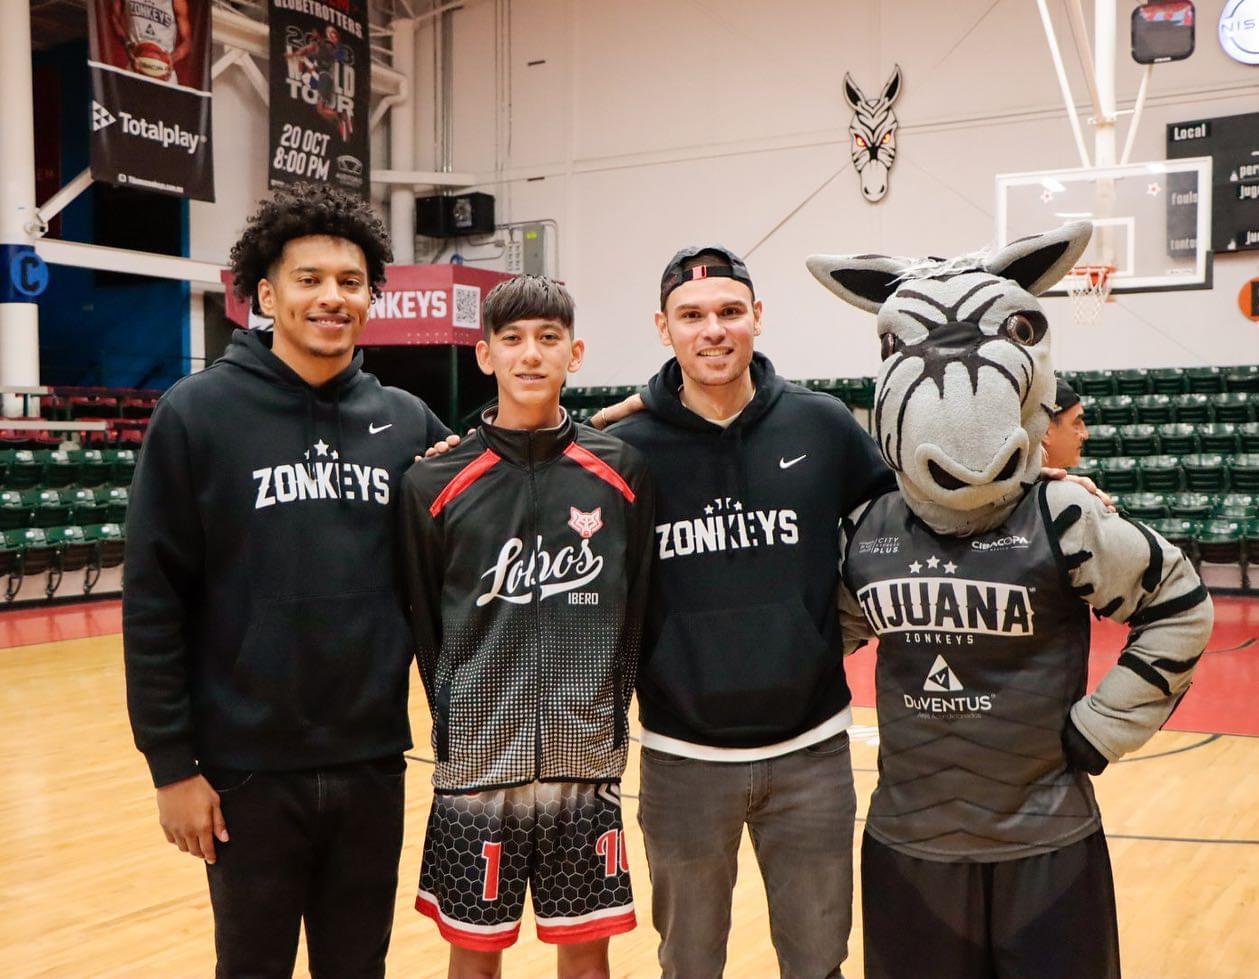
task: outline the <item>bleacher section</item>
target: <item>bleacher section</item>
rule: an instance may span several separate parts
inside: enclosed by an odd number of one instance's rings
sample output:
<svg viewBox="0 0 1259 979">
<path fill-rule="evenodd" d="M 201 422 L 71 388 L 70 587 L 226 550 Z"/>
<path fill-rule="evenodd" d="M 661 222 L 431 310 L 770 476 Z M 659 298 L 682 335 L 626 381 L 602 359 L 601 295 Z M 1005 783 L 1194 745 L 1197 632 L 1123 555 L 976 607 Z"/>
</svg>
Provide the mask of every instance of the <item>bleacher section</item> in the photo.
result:
<svg viewBox="0 0 1259 979">
<path fill-rule="evenodd" d="M 1122 512 L 1148 523 L 1184 550 L 1196 564 L 1236 567 L 1239 587 L 1250 590 L 1250 564 L 1259 565 L 1259 364 L 1239 367 L 1207 367 L 1058 372 L 1081 396 L 1090 437 L 1077 472 L 1091 477 L 1115 499 Z M 874 378 L 807 379 L 802 385 L 840 397 L 865 422 L 873 404 Z M 638 390 L 637 385 L 568 389 L 561 400 L 574 416 L 582 420 Z"/>
<path fill-rule="evenodd" d="M 63 598 L 93 593 L 104 571 L 122 566 L 128 493 L 139 446 L 160 391 L 87 388 L 55 388 L 50 394 L 26 398 L 26 418 L 0 420 L 0 581 L 5 601 Z M 102 423 L 103 431 L 77 431 L 67 423 Z M 40 420 L 63 426 L 55 432 L 38 428 Z"/>
</svg>

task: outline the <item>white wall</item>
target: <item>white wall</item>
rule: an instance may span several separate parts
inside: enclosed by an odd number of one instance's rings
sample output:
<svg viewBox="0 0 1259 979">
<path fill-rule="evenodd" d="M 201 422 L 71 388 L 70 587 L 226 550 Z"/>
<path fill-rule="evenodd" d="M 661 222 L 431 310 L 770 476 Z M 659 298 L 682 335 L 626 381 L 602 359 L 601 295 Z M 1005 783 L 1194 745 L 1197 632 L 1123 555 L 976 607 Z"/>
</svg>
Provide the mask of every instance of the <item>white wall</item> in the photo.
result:
<svg viewBox="0 0 1259 979">
<path fill-rule="evenodd" d="M 715 239 L 744 254 L 767 309 L 762 348 L 788 377 L 870 374 L 878 367 L 872 320 L 836 300 L 809 276 L 802 261 L 809 252 L 953 253 L 993 243 L 995 174 L 1079 165 L 1034 3 L 981 0 L 779 0 L 640 0 L 629 5 L 577 0 L 470 0 L 454 15 L 453 169 L 485 174 L 501 222 L 554 218 L 559 224 L 559 271 L 578 301 L 579 328 L 590 344 L 583 384 L 637 383 L 646 379 L 666 356 L 651 327 L 660 270 L 680 245 Z M 1084 329 L 1073 324 L 1065 299 L 1048 299 L 1058 366 L 1069 368 L 1259 362 L 1259 327 L 1240 316 L 1235 298 L 1244 280 L 1259 274 L 1259 253 L 1217 258 L 1213 291 L 1121 297 L 1106 308 L 1104 325 Z M 214 84 L 218 204 L 192 206 L 192 256 L 221 262 L 266 182 L 266 113 L 236 68 Z M 1156 68 L 1133 160 L 1163 158 L 1166 122 L 1255 111 L 1259 104 L 1259 72 L 1226 59 L 1215 40 L 1216 2 L 1199 2 L 1198 52 L 1188 61 Z M 840 90 L 845 70 L 870 94 L 881 87 L 895 63 L 904 71 L 897 159 L 887 197 L 876 206 L 864 202 L 848 159 L 848 111 Z M 437 167 L 433 20 L 417 31 L 415 115 L 418 168 Z M 1131 108 L 1141 74 L 1127 54 L 1129 4 L 1119 4 L 1117 91 L 1120 109 Z M 1092 114 L 1061 3 L 1050 3 L 1083 116 Z M 496 22 L 509 20 L 509 106 L 496 100 Z M 459 244 L 468 261 L 495 264 L 499 249 Z M 388 158 L 377 137 L 373 160 L 384 167 Z"/>
<path fill-rule="evenodd" d="M 871 318 L 839 303 L 808 276 L 802 260 L 809 252 L 953 253 L 992 243 L 995 174 L 1079 165 L 1036 10 L 1032 2 L 885 0 L 879 3 L 788 0 L 779 3 L 651 0 L 616 5 L 575 0 L 511 0 L 511 145 L 502 180 L 485 185 L 497 197 L 499 221 L 551 217 L 560 222 L 561 272 L 578 300 L 580 329 L 589 340 L 585 384 L 633 383 L 646 379 L 666 356 L 650 329 L 658 276 L 670 253 L 682 244 L 715 239 L 745 254 L 766 309 L 764 349 L 788 377 L 870 374 L 878 365 Z M 1066 300 L 1046 299 L 1054 327 L 1057 363 L 1065 368 L 1259 362 L 1259 328 L 1241 317 L 1235 299 L 1244 280 L 1259 273 L 1259 254 L 1219 257 L 1212 291 L 1121 297 L 1106 308 L 1104 325 L 1084 329 L 1072 323 Z M 1226 59 L 1215 42 L 1215 4 L 1200 3 L 1197 52 L 1189 61 L 1156 68 L 1133 160 L 1163 158 L 1166 122 L 1256 110 L 1259 72 Z M 492 174 L 495 157 L 494 0 L 485 0 L 456 14 L 455 169 Z M 877 92 L 897 62 L 904 71 L 898 156 L 888 196 L 876 206 L 864 202 L 848 160 L 848 111 L 840 92 L 845 70 L 869 93 Z M 1129 5 L 1120 4 L 1117 86 L 1120 109 L 1132 107 L 1142 70 L 1127 55 Z M 1061 4 L 1051 4 L 1082 114 L 1087 94 Z"/>
</svg>

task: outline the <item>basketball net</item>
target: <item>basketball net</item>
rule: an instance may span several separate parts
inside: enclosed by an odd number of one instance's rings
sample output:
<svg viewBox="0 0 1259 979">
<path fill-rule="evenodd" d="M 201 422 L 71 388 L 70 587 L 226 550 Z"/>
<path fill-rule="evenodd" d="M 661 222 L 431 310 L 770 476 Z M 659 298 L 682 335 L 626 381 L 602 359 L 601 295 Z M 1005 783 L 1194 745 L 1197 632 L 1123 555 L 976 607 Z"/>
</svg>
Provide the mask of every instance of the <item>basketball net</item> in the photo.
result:
<svg viewBox="0 0 1259 979">
<path fill-rule="evenodd" d="M 1100 321 L 1102 308 L 1110 300 L 1111 286 L 1111 277 L 1117 269 L 1114 265 L 1104 264 L 1087 264 L 1075 266 L 1063 281 L 1071 301 L 1074 322 L 1080 325 L 1094 325 Z"/>
</svg>

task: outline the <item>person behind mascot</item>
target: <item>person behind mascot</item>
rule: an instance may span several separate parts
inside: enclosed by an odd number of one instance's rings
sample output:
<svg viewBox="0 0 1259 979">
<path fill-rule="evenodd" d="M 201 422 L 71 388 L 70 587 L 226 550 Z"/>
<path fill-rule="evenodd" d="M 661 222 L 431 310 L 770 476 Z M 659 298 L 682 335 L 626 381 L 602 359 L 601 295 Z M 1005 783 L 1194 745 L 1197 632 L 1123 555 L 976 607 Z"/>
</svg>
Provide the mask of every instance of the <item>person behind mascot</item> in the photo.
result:
<svg viewBox="0 0 1259 979">
<path fill-rule="evenodd" d="M 861 852 L 866 976 L 870 977 L 1118 977 L 1119 957 L 1113 879 L 1090 776 L 1141 746 L 1162 726 L 1185 693 L 1211 630 L 1214 612 L 1206 590 L 1183 552 L 1142 524 L 1125 520 L 1076 483 L 1037 481 L 1055 393 L 1047 318 L 1035 298 L 1073 266 L 1089 240 L 1092 225 L 1079 223 L 1013 243 L 991 255 L 909 261 L 882 256 L 812 256 L 808 267 L 822 283 L 857 308 L 876 313 L 883 358 L 872 419 L 875 437 L 901 488 L 856 508 L 842 524 L 842 604 L 848 637 L 879 636 L 876 680 L 880 763 Z M 1094 691 L 1086 692 L 1091 610 L 1131 628 L 1121 656 Z"/>
</svg>

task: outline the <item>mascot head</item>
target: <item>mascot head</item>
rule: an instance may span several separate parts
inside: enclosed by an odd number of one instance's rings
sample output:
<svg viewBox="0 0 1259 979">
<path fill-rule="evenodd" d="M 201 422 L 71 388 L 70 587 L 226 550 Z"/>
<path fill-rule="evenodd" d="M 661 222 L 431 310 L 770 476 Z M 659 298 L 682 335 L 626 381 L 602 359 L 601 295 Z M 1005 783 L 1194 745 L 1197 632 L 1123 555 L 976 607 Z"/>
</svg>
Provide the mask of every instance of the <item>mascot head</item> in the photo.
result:
<svg viewBox="0 0 1259 979">
<path fill-rule="evenodd" d="M 850 304 L 876 314 L 883 361 L 878 379 L 873 417 L 874 436 L 887 463 L 896 471 L 901 490 L 913 511 L 939 533 L 967 534 L 994 526 L 1037 476 L 1041 465 L 1041 444 L 1049 422 L 1055 388 L 1046 315 L 1035 297 L 1056 283 L 1078 260 L 1091 237 L 1092 225 L 1081 221 L 1045 234 L 1020 239 L 993 253 L 942 259 L 907 260 L 878 255 L 810 256 L 807 267 L 822 283 Z"/>
</svg>

